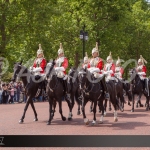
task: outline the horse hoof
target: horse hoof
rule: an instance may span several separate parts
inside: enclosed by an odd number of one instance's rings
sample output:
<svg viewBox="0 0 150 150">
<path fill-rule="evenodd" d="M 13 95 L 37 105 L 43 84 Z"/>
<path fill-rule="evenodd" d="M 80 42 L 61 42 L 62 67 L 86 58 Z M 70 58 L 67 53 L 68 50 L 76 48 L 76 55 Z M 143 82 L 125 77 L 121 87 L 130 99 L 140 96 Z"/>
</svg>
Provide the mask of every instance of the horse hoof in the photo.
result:
<svg viewBox="0 0 150 150">
<path fill-rule="evenodd" d="M 109 112 L 110 111 L 113 109 L 109 108 Z"/>
<path fill-rule="evenodd" d="M 131 111 L 132 112 L 134 112 L 133 108 Z"/>
<path fill-rule="evenodd" d="M 117 122 L 118 120 L 118 118 L 114 118 L 114 122 Z"/>
<path fill-rule="evenodd" d="M 140 107 L 143 107 L 143 104 L 140 104 Z"/>
<path fill-rule="evenodd" d="M 77 113 L 77 115 L 80 115 L 81 114 L 79 110 Z"/>
<path fill-rule="evenodd" d="M 106 114 L 108 113 L 104 112 L 104 116 L 108 115 Z"/>
<path fill-rule="evenodd" d="M 99 121 L 99 124 L 103 124 L 103 121 Z"/>
<path fill-rule="evenodd" d="M 19 124 L 22 124 L 24 122 L 21 118 L 19 121 Z"/>
<path fill-rule="evenodd" d="M 94 112 L 92 111 L 94 110 L 90 110 L 90 113 Z"/>
<path fill-rule="evenodd" d="M 147 111 L 150 109 L 147 107 L 146 110 Z"/>
<path fill-rule="evenodd" d="M 36 118 L 32 121 L 38 121 L 38 118 Z"/>
<path fill-rule="evenodd" d="M 93 120 L 92 125 L 92 126 L 96 125 L 96 121 Z"/>
<path fill-rule="evenodd" d="M 124 109 L 121 109 L 121 112 L 124 112 Z"/>
<path fill-rule="evenodd" d="M 68 121 L 71 121 L 73 119 L 70 117 L 69 116 Z"/>
<path fill-rule="evenodd" d="M 89 125 L 89 119 L 85 118 L 84 121 L 85 124 L 88 125 Z"/>
<path fill-rule="evenodd" d="M 48 121 L 47 124 L 48 125 L 52 124 Z"/>
<path fill-rule="evenodd" d="M 138 108 L 138 105 L 136 105 L 136 108 Z"/>
<path fill-rule="evenodd" d="M 62 120 L 65 121 L 66 121 L 66 117 L 63 117 Z"/>
</svg>

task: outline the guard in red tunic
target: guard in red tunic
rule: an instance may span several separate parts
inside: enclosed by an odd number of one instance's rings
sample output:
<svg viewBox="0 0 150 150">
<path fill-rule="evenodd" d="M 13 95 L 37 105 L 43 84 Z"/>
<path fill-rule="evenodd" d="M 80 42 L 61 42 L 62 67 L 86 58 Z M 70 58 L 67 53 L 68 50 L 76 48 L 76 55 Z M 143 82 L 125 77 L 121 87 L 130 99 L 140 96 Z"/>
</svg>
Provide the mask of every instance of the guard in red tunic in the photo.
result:
<svg viewBox="0 0 150 150">
<path fill-rule="evenodd" d="M 124 72 L 124 70 L 121 66 L 121 61 L 119 57 L 118 56 L 118 60 L 116 62 L 115 72 L 115 76 L 119 79 L 122 80 Z"/>
<path fill-rule="evenodd" d="M 84 64 L 83 62 L 82 66 L 84 69 L 88 67 L 88 65 L 89 61 L 88 56 L 86 51 L 84 59 Z"/>
<path fill-rule="evenodd" d="M 143 55 L 140 55 L 140 59 L 138 61 L 138 65 L 136 69 L 140 77 L 140 78 L 143 82 L 144 87 L 144 91 L 147 95 L 148 94 L 149 97 L 149 91 L 148 82 L 148 78 L 146 78 L 146 74 L 147 70 L 146 65 L 145 67 L 144 62 L 147 63 L 147 61 L 141 56 Z"/>
<path fill-rule="evenodd" d="M 104 74 L 106 74 L 106 80 L 114 80 L 115 67 L 115 63 L 114 65 L 113 61 L 111 53 L 111 51 L 109 55 L 107 58 L 107 62 L 104 67 Z"/>
<path fill-rule="evenodd" d="M 58 51 L 58 58 L 56 60 L 55 70 L 57 75 L 57 77 L 62 78 L 63 78 L 64 83 L 63 86 L 64 84 L 65 94 L 66 98 L 70 99 L 70 92 L 69 94 L 70 90 L 70 85 L 68 81 L 67 80 L 68 76 L 67 78 L 66 70 L 68 67 L 68 60 L 64 55 L 64 51 L 62 45 L 62 43 L 60 43 L 60 47 Z"/>
<path fill-rule="evenodd" d="M 35 72 L 35 75 L 43 75 L 45 72 L 46 65 L 46 61 L 44 57 L 43 51 L 40 43 L 39 45 L 39 49 L 37 51 L 37 57 L 34 62 L 33 65 L 32 70 L 33 68 L 33 72 Z"/>
<path fill-rule="evenodd" d="M 99 57 L 98 42 L 96 42 L 96 47 L 92 49 L 92 56 L 93 56 L 89 61 L 88 66 L 88 70 L 92 73 L 93 73 L 96 78 L 99 78 L 103 76 L 101 75 L 103 70 L 103 63 L 102 58 Z M 104 76 L 100 82 L 102 83 L 104 90 L 106 100 L 108 97 L 109 99 L 109 94 L 107 88 Z"/>
</svg>

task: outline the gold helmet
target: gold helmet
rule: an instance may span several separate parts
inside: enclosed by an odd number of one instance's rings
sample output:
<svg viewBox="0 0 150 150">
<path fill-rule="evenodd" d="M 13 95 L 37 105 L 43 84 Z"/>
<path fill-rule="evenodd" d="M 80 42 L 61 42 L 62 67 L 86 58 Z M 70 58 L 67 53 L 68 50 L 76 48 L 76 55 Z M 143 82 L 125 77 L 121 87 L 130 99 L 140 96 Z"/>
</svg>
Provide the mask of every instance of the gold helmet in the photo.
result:
<svg viewBox="0 0 150 150">
<path fill-rule="evenodd" d="M 58 51 L 58 55 L 64 53 L 63 46 L 62 48 L 62 43 L 60 43 L 60 47 Z"/>
</svg>

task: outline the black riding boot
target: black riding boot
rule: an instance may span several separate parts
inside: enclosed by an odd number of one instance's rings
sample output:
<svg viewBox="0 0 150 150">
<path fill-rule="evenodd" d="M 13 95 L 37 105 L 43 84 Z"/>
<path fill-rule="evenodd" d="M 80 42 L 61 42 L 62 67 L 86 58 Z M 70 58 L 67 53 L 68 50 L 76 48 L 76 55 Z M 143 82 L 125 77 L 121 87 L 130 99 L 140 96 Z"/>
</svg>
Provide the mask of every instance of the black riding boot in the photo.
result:
<svg viewBox="0 0 150 150">
<path fill-rule="evenodd" d="M 66 81 L 68 80 L 63 80 L 64 85 L 63 83 L 64 86 L 65 96 L 66 99 L 70 101 L 70 95 L 69 90 L 70 92 L 69 87 L 70 86 L 69 83 Z"/>
<path fill-rule="evenodd" d="M 148 94 L 148 89 L 149 91 L 148 87 L 148 83 L 147 79 L 144 79 L 144 94 Z"/>
<path fill-rule="evenodd" d="M 104 76 L 103 79 L 101 81 L 104 91 L 106 100 L 107 99 L 110 98 L 106 84 Z"/>
</svg>

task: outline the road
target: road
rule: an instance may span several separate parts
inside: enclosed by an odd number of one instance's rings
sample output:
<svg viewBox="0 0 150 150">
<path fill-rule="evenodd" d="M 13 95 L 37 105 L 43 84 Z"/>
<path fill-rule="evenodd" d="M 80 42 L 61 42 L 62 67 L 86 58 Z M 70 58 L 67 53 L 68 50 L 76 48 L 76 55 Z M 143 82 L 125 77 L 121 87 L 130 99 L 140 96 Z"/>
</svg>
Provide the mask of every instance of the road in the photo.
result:
<svg viewBox="0 0 150 150">
<path fill-rule="evenodd" d="M 36 102 L 35 104 L 34 102 L 38 115 L 38 120 L 40 121 L 34 122 L 33 123 L 34 115 L 31 106 L 29 106 L 25 119 L 23 124 L 19 124 L 18 122 L 22 115 L 24 109 L 25 103 L 17 104 L 4 104 L 0 105 L 0 135 L 150 135 L 150 111 L 145 111 L 145 107 L 137 108 L 135 108 L 135 112 L 131 112 L 131 106 L 126 105 L 125 103 L 125 107 L 124 112 L 122 112 L 118 111 L 118 122 L 114 122 L 113 113 L 113 109 L 112 111 L 108 111 L 106 117 L 104 117 L 104 121 L 103 124 L 98 124 L 98 122 L 100 118 L 100 115 L 97 111 L 97 123 L 94 127 L 91 124 L 87 126 L 84 124 L 82 115 L 77 116 L 77 107 L 76 103 L 75 106 L 73 110 L 73 120 L 71 121 L 65 120 L 67 121 L 62 121 L 59 113 L 58 106 L 56 108 L 56 112 L 53 120 L 52 121 L 51 125 L 46 125 L 49 115 L 49 106 L 48 102 Z M 87 117 L 92 123 L 93 117 L 93 113 L 89 112 L 90 103 L 89 102 L 86 106 L 86 111 Z M 68 117 L 69 110 L 66 102 L 63 102 L 62 107 L 63 105 L 63 112 L 64 116 Z M 145 101 L 145 98 L 143 98 L 142 102 L 144 105 Z"/>
</svg>

